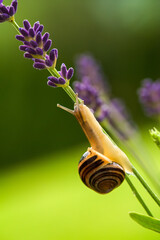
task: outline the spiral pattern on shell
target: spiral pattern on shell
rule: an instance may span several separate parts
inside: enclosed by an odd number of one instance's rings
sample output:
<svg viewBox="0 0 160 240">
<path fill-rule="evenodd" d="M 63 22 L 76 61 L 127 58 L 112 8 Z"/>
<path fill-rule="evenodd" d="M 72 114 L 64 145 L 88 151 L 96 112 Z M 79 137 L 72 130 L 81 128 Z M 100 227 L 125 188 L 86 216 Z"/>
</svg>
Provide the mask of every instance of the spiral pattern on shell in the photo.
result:
<svg viewBox="0 0 160 240">
<path fill-rule="evenodd" d="M 111 192 L 114 188 L 118 187 L 123 181 L 125 177 L 125 173 L 122 167 L 118 164 L 114 162 L 107 162 L 105 158 L 103 160 L 103 155 L 97 156 L 99 155 L 94 153 L 86 151 L 88 152 L 84 153 L 79 163 L 78 168 L 80 177 L 84 184 L 95 191 L 102 194 Z"/>
</svg>

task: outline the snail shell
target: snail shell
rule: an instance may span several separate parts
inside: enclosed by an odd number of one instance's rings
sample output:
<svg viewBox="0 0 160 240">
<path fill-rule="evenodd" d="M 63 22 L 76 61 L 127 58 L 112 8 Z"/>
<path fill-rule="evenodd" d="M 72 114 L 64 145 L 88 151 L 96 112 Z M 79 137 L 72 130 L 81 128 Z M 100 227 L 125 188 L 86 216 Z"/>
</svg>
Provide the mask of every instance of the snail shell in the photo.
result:
<svg viewBox="0 0 160 240">
<path fill-rule="evenodd" d="M 120 165 L 116 163 L 111 161 L 101 154 L 100 154 L 91 148 L 88 148 L 88 152 L 84 153 L 79 163 L 78 168 L 80 177 L 83 182 L 86 186 L 99 193 L 103 194 L 111 192 L 114 189 L 120 185 L 123 181 L 125 177 L 125 173 L 123 169 Z"/>
</svg>

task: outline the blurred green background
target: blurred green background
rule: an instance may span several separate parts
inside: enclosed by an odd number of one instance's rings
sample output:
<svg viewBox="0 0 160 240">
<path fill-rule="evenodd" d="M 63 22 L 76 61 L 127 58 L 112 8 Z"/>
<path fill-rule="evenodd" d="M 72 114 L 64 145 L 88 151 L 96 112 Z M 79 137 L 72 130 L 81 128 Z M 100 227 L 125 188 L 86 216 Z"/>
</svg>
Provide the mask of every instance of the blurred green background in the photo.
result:
<svg viewBox="0 0 160 240">
<path fill-rule="evenodd" d="M 120 188 L 108 195 L 104 196 L 99 195 L 85 188 L 80 181 L 77 172 L 77 164 L 80 157 L 86 149 L 88 144 L 82 131 L 74 118 L 56 107 L 57 103 L 73 108 L 73 104 L 61 89 L 52 89 L 46 85 L 48 71 L 38 71 L 32 68 L 32 62 L 23 58 L 22 53 L 18 49 L 19 43 L 15 39 L 15 29 L 8 23 L 0 24 L 0 78 L 1 82 L 0 93 L 0 107 L 1 111 L 0 124 L 0 164 L 1 168 L 0 179 L 0 189 L 1 194 L 0 201 L 0 239 L 5 240 L 28 240 L 54 239 L 58 240 L 73 239 L 135 239 L 159 239 L 157 234 L 146 230 L 135 224 L 128 216 L 128 212 L 132 210 L 142 212 L 141 208 L 133 197 L 125 182 Z M 123 98 L 131 112 L 135 121 L 145 129 L 154 124 L 146 119 L 138 102 L 137 91 L 143 78 L 150 77 L 155 79 L 160 77 L 160 1 L 152 0 L 111 0 L 69 0 L 19 1 L 18 12 L 15 17 L 20 26 L 25 18 L 33 23 L 38 20 L 45 26 L 45 31 L 50 32 L 54 47 L 59 49 L 58 68 L 63 61 L 69 67 L 74 65 L 75 58 L 79 53 L 91 52 L 101 64 L 111 86 L 114 96 Z M 4 0 L 5 5 L 11 2 Z M 150 141 L 148 148 L 153 147 Z M 73 79 L 76 80 L 76 73 Z"/>
</svg>

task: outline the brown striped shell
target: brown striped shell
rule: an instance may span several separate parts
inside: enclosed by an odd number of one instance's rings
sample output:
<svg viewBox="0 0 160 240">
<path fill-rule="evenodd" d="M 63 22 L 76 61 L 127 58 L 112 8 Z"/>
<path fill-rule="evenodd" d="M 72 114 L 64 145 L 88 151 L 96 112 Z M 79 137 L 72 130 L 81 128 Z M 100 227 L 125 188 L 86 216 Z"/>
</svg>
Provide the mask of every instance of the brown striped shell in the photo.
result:
<svg viewBox="0 0 160 240">
<path fill-rule="evenodd" d="M 118 187 L 123 181 L 125 177 L 125 173 L 122 167 L 118 164 L 114 162 L 112 162 L 107 158 L 101 154 L 100 154 L 91 148 L 89 148 L 87 152 L 83 154 L 83 155 L 79 163 L 78 168 L 80 177 L 84 184 L 95 191 L 102 194 L 111 192 L 114 188 Z"/>
</svg>

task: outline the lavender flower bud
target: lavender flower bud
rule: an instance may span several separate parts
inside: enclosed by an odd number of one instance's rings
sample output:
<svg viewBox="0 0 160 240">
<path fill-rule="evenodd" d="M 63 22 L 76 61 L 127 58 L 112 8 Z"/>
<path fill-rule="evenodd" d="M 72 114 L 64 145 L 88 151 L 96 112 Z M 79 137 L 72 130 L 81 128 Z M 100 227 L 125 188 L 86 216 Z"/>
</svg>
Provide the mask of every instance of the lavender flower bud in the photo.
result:
<svg viewBox="0 0 160 240">
<path fill-rule="evenodd" d="M 24 20 L 23 22 L 24 28 L 28 31 L 29 30 L 31 26 L 28 20 Z"/>
<path fill-rule="evenodd" d="M 61 66 L 61 71 L 59 72 L 61 76 L 60 80 L 61 84 L 65 84 L 66 82 L 70 80 L 70 79 L 73 75 L 73 68 L 70 68 L 67 72 L 67 68 L 65 64 L 63 63 Z"/>
<path fill-rule="evenodd" d="M 36 36 L 36 41 L 38 45 L 41 41 L 41 36 L 42 38 L 41 33 L 42 32 L 38 32 Z"/>
<path fill-rule="evenodd" d="M 16 35 L 16 39 L 20 41 L 24 41 L 25 40 L 24 36 L 20 35 Z"/>
<path fill-rule="evenodd" d="M 58 49 L 54 49 L 55 51 L 56 60 L 58 57 Z"/>
<path fill-rule="evenodd" d="M 37 63 L 37 62 L 33 64 L 33 67 L 37 69 L 41 70 L 46 68 L 46 65 L 43 63 Z"/>
<path fill-rule="evenodd" d="M 33 58 L 31 54 L 27 53 L 24 53 L 24 57 L 27 58 L 32 59 Z"/>
<path fill-rule="evenodd" d="M 36 54 L 42 56 L 43 54 L 43 50 L 42 49 L 37 47 L 36 50 Z"/>
<path fill-rule="evenodd" d="M 20 33 L 25 37 L 29 36 L 28 35 L 28 31 L 27 30 L 23 28 L 19 28 Z"/>
<path fill-rule="evenodd" d="M 9 15 L 4 13 L 2 14 L 4 15 L 0 15 L 0 23 L 3 22 L 8 21 L 9 17 Z"/>
<path fill-rule="evenodd" d="M 23 44 L 30 47 L 30 42 L 26 41 L 22 42 L 25 43 Z"/>
<path fill-rule="evenodd" d="M 48 39 L 49 37 L 49 33 L 47 32 L 43 35 L 42 40 L 44 44 Z"/>
<path fill-rule="evenodd" d="M 22 45 L 20 47 L 19 45 L 19 50 L 22 51 L 27 51 L 28 47 L 29 46 Z"/>
<path fill-rule="evenodd" d="M 44 28 L 43 24 L 42 26 L 41 24 L 37 29 L 36 31 L 39 32 L 43 33 L 42 32 Z"/>
<path fill-rule="evenodd" d="M 36 31 L 38 28 L 40 24 L 38 20 L 37 22 L 34 23 L 33 29 Z"/>
<path fill-rule="evenodd" d="M 11 16 L 13 16 L 15 12 L 13 7 L 11 6 L 9 9 L 8 14 Z"/>
<path fill-rule="evenodd" d="M 53 87 L 57 87 L 57 85 L 53 83 L 53 82 L 49 80 L 47 83 L 47 85 Z"/>
<path fill-rule="evenodd" d="M 13 0 L 15 1 L 12 1 L 11 6 L 15 7 L 14 8 L 15 14 L 17 10 L 17 4 L 18 6 L 17 0 Z"/>
<path fill-rule="evenodd" d="M 73 77 L 74 71 L 74 69 L 73 68 L 69 68 L 68 72 L 67 73 L 67 77 L 65 77 L 69 80 Z"/>
<path fill-rule="evenodd" d="M 46 53 L 50 48 L 52 43 L 52 41 L 51 40 L 47 40 L 46 43 L 45 43 L 43 48 Z"/>
<path fill-rule="evenodd" d="M 54 64 L 53 63 L 50 59 L 46 59 L 45 62 L 48 67 L 50 67 Z"/>
<path fill-rule="evenodd" d="M 54 61 L 55 59 L 55 50 L 53 48 L 50 52 L 49 57 L 51 61 Z"/>
<path fill-rule="evenodd" d="M 54 84 L 58 84 L 59 83 L 59 79 L 53 76 L 49 76 L 48 79 L 49 80 L 53 82 Z"/>
<path fill-rule="evenodd" d="M 6 6 L 3 5 L 1 8 L 1 11 L 4 13 L 8 14 L 8 10 Z"/>
<path fill-rule="evenodd" d="M 64 78 L 66 78 L 67 74 L 67 69 L 65 64 L 63 63 L 61 66 L 61 71 L 63 79 Z"/>
<path fill-rule="evenodd" d="M 66 80 L 64 78 L 60 77 L 59 80 L 59 84 L 60 84 L 64 85 L 66 82 Z"/>
<path fill-rule="evenodd" d="M 45 61 L 42 59 L 34 59 L 34 62 L 37 63 L 44 63 L 45 65 Z"/>
<path fill-rule="evenodd" d="M 29 28 L 29 36 L 33 38 L 34 38 L 35 34 L 35 32 L 33 28 Z"/>
</svg>

